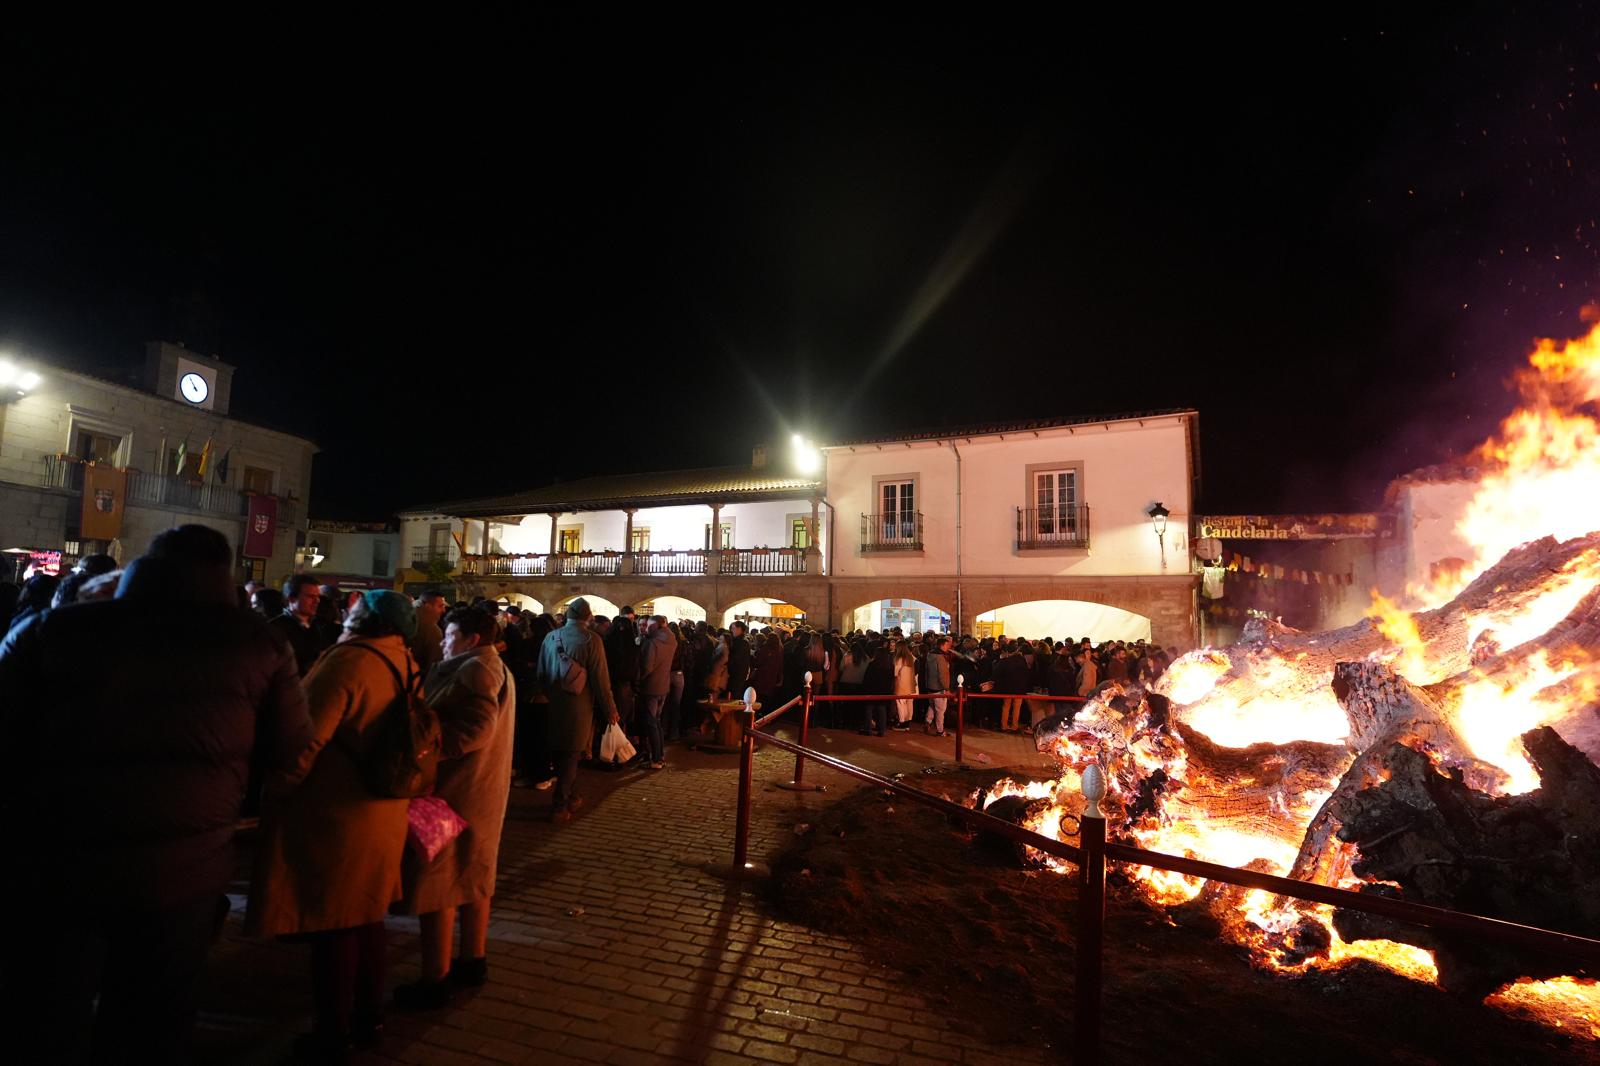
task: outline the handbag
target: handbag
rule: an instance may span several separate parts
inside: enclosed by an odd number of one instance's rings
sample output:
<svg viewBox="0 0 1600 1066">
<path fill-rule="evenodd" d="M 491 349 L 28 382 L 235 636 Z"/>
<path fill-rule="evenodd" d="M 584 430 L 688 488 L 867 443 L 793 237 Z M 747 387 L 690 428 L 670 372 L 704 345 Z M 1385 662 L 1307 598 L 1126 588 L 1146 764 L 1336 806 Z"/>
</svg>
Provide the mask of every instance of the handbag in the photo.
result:
<svg viewBox="0 0 1600 1066">
<path fill-rule="evenodd" d="M 603 735 L 600 748 L 600 761 L 605 764 L 630 762 L 636 755 L 636 750 L 623 732 L 618 723 L 611 723 Z"/>
<path fill-rule="evenodd" d="M 408 824 L 407 843 L 425 862 L 430 862 L 468 827 L 468 823 L 444 800 L 436 795 L 411 798 L 408 804 L 407 815 Z"/>
</svg>

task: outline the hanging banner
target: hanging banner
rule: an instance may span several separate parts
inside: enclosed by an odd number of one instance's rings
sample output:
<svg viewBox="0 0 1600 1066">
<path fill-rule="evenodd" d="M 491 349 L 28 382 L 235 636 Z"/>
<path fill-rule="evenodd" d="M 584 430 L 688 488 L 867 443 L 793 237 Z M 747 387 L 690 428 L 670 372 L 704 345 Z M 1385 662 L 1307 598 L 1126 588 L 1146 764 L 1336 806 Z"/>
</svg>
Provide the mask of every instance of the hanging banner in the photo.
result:
<svg viewBox="0 0 1600 1066">
<path fill-rule="evenodd" d="M 273 552 L 273 543 L 276 531 L 276 496 L 255 494 L 248 497 L 249 502 L 244 545 L 242 555 L 251 558 L 269 558 Z"/>
<path fill-rule="evenodd" d="M 1195 520 L 1199 538 L 1273 540 L 1312 540 L 1390 537 L 1394 530 L 1392 517 L 1373 513 L 1347 513 L 1343 514 L 1252 515 L 1227 515 L 1197 516 Z"/>
<path fill-rule="evenodd" d="M 80 519 L 80 538 L 86 540 L 110 541 L 121 537 L 126 490 L 126 472 L 105 464 L 85 464 Z"/>
</svg>

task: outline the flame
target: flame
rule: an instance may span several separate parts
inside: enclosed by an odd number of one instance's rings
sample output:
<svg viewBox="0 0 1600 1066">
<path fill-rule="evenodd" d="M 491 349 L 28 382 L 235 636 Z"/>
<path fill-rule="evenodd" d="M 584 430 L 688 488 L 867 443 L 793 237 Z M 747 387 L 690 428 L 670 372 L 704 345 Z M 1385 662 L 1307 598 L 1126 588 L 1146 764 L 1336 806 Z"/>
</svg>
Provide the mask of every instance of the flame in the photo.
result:
<svg viewBox="0 0 1600 1066">
<path fill-rule="evenodd" d="M 1474 454 L 1483 471 L 1476 491 L 1456 529 L 1474 555 L 1456 575 L 1444 577 L 1421 595 L 1425 606 L 1435 606 L 1448 600 L 1493 562 L 1518 545 L 1548 534 L 1562 541 L 1600 529 L 1600 495 L 1593 490 L 1600 481 L 1600 424 L 1581 408 L 1600 400 L 1600 326 L 1598 322 L 1586 336 L 1564 342 L 1542 337 L 1513 380 L 1523 404 L 1504 419 L 1497 435 L 1485 441 Z"/>
<path fill-rule="evenodd" d="M 1600 982 L 1569 977 L 1559 977 L 1543 981 L 1525 980 L 1506 986 L 1489 998 L 1487 1002 L 1505 1008 L 1530 1013 L 1540 1023 L 1568 1030 L 1581 1037 L 1600 1040 Z"/>
<path fill-rule="evenodd" d="M 1391 665 L 1396 672 L 1420 684 L 1430 672 L 1427 652 L 1413 615 L 1382 595 L 1376 587 L 1371 592 L 1372 604 L 1365 616 L 1374 621 L 1378 631 L 1395 645 L 1397 654 Z"/>
<path fill-rule="evenodd" d="M 1580 667 L 1570 661 L 1552 666 L 1543 650 L 1530 659 L 1526 673 L 1511 679 L 1480 678 L 1463 687 L 1454 717 L 1459 732 L 1475 757 L 1505 770 L 1511 778 L 1502 790 L 1506 794 L 1523 794 L 1539 787 L 1540 778 L 1521 747 L 1520 734 L 1559 717 L 1565 711 L 1566 699 L 1547 700 L 1544 692 L 1577 673 Z"/>
</svg>

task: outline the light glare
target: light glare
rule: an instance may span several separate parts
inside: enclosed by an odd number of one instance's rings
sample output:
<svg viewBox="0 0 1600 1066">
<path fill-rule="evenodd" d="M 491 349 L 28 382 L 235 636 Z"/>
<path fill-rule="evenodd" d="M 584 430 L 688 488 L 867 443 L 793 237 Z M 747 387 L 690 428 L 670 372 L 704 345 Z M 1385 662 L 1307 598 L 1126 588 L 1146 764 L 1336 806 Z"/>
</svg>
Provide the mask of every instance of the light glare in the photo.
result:
<svg viewBox="0 0 1600 1066">
<path fill-rule="evenodd" d="M 17 383 L 18 387 L 24 391 L 33 389 L 38 385 L 41 379 L 39 374 L 35 372 L 30 371 L 22 373 L 18 378 Z"/>
</svg>

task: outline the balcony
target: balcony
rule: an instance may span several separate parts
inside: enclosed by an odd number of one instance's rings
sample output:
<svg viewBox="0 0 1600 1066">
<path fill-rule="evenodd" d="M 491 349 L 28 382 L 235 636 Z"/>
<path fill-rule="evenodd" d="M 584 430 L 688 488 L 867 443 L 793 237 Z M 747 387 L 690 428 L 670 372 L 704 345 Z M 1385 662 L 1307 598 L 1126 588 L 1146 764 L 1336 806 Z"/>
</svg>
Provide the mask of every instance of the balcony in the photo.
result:
<svg viewBox="0 0 1600 1066">
<path fill-rule="evenodd" d="M 127 470 L 126 505 L 148 507 L 187 513 L 200 513 L 241 519 L 249 513 L 249 494 L 223 485 L 193 481 L 171 476 Z M 43 487 L 81 492 L 84 484 L 84 463 L 73 456 L 46 455 Z M 291 528 L 298 523 L 298 501 L 277 497 L 277 523 L 280 528 Z"/>
<path fill-rule="evenodd" d="M 923 550 L 923 513 L 903 511 L 878 514 L 862 514 L 860 549 L 862 553 L 897 552 L 919 552 Z"/>
<path fill-rule="evenodd" d="M 1088 549 L 1090 534 L 1090 508 L 1086 505 L 1037 508 L 1016 508 L 1016 545 L 1018 550 L 1068 549 Z"/>
<path fill-rule="evenodd" d="M 807 549 L 744 549 L 654 551 L 632 552 L 607 551 L 588 553 L 466 555 L 461 560 L 462 573 L 474 576 L 540 577 L 623 577 L 628 576 L 699 577 L 713 575 L 803 575 L 810 572 Z M 426 566 L 426 549 L 417 549 L 413 558 Z"/>
<path fill-rule="evenodd" d="M 441 559 L 448 564 L 449 570 L 454 571 L 459 567 L 459 551 L 453 543 L 442 549 L 437 549 L 424 545 L 414 545 L 411 554 L 411 568 L 419 570 L 427 570 L 435 558 Z"/>
</svg>

